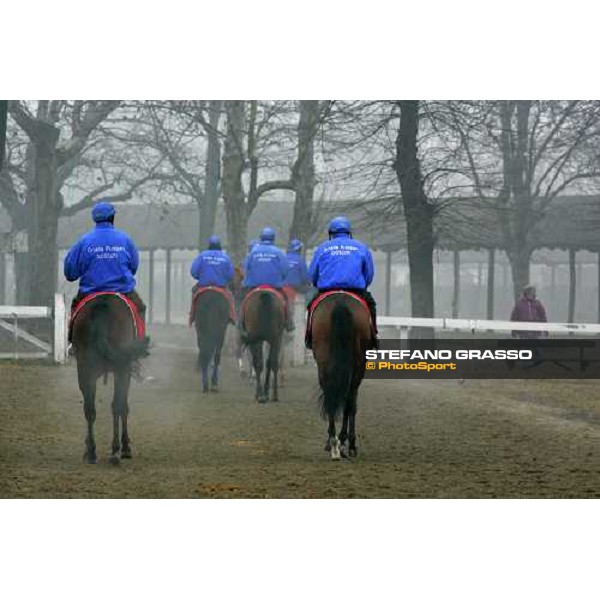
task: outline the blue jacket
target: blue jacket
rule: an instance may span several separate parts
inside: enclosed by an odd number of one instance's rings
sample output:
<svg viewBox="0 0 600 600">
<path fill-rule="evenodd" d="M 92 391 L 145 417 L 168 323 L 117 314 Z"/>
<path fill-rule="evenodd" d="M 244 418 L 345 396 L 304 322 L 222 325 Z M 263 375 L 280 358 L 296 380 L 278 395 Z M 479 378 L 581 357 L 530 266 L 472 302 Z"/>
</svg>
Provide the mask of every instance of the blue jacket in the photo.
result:
<svg viewBox="0 0 600 600">
<path fill-rule="evenodd" d="M 65 258 L 64 265 L 64 273 L 67 280 L 72 281 L 80 279 L 79 287 L 81 292 L 85 294 L 100 291 L 111 291 L 125 293 L 131 292 L 135 287 L 135 280 L 134 276 L 137 271 L 139 262 L 138 251 L 130 237 L 107 222 L 99 222 L 95 229 L 88 232 L 72 247 Z"/>
<path fill-rule="evenodd" d="M 312 284 L 309 275 L 307 266 L 305 260 L 299 253 L 293 252 L 287 252 L 287 258 L 289 269 L 288 274 L 285 281 L 285 285 L 288 285 L 299 291 L 303 291 Z"/>
<path fill-rule="evenodd" d="M 201 251 L 193 262 L 190 271 L 193 278 L 195 278 L 200 286 L 206 286 L 211 285 L 224 287 L 233 279 L 234 273 L 234 266 L 229 256 L 223 250 L 209 250 Z"/>
<path fill-rule="evenodd" d="M 371 284 L 374 274 L 374 267 L 372 255 L 366 245 L 359 241 L 351 238 L 348 234 L 340 234 L 318 246 L 310 266 L 309 273 L 314 286 L 321 290 L 325 290 L 337 288 L 342 289 L 359 289 L 364 290 Z"/>
<path fill-rule="evenodd" d="M 273 243 L 265 242 L 261 242 L 253 248 L 244 261 L 245 273 L 245 277 L 243 283 L 243 287 L 255 287 L 259 285 L 269 285 L 278 289 L 282 288 L 288 273 L 288 262 L 285 253 Z"/>
</svg>

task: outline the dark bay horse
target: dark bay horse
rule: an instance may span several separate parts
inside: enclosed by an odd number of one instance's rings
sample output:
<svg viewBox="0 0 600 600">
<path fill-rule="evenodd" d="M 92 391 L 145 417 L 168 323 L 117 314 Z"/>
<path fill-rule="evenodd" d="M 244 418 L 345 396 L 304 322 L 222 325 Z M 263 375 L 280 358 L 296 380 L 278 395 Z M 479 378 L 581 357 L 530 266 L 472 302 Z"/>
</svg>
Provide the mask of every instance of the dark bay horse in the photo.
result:
<svg viewBox="0 0 600 600">
<path fill-rule="evenodd" d="M 199 294 L 195 307 L 193 318 L 196 330 L 198 350 L 198 364 L 202 374 L 202 385 L 204 394 L 209 391 L 209 380 L 208 371 L 212 360 L 212 370 L 210 380 L 210 389 L 218 392 L 218 375 L 221 353 L 230 316 L 230 308 L 227 299 L 218 291 L 207 289 Z"/>
<path fill-rule="evenodd" d="M 355 425 L 358 390 L 365 373 L 365 350 L 373 344 L 371 325 L 368 312 L 357 299 L 341 290 L 321 300 L 314 310 L 311 320 L 312 344 L 313 355 L 318 367 L 319 382 L 321 389 L 320 399 L 322 416 L 328 420 L 328 439 L 325 449 L 331 453 L 331 458 L 336 460 L 346 456 L 357 456 Z M 336 434 L 336 418 L 342 413 L 342 426 L 339 438 Z"/>
<path fill-rule="evenodd" d="M 95 402 L 97 378 L 110 372 L 114 372 L 114 392 L 112 405 L 113 423 L 113 433 L 112 452 L 110 460 L 113 464 L 118 464 L 121 458 L 131 458 L 132 454 L 127 424 L 128 416 L 128 396 L 133 365 L 139 359 L 148 355 L 148 338 L 141 340 L 136 339 L 134 322 L 129 308 L 121 298 L 111 295 L 101 295 L 92 299 L 80 309 L 73 325 L 73 344 L 77 363 L 78 381 L 84 400 L 84 412 L 88 428 L 84 458 L 88 463 L 93 464 L 97 461 L 94 427 L 96 416 Z M 122 427 L 121 439 L 119 439 L 120 422 Z"/>
<path fill-rule="evenodd" d="M 273 384 L 272 401 L 278 401 L 278 379 L 279 357 L 285 321 L 284 308 L 284 303 L 278 292 L 274 289 L 262 288 L 249 292 L 242 305 L 242 319 L 246 334 L 243 340 L 244 344 L 250 348 L 256 377 L 256 388 L 255 399 L 262 403 L 267 402 L 269 398 L 271 372 L 273 376 Z M 267 342 L 269 346 L 269 353 L 265 366 L 263 355 L 263 342 Z M 261 383 L 263 367 L 265 368 L 264 388 Z"/>
</svg>

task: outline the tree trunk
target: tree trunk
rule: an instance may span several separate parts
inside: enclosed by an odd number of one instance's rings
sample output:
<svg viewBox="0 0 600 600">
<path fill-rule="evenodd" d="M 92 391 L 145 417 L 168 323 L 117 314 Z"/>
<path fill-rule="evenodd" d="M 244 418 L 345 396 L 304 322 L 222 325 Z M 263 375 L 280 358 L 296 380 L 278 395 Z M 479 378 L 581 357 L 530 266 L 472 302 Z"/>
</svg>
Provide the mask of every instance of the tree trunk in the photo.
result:
<svg viewBox="0 0 600 600">
<path fill-rule="evenodd" d="M 204 193 L 202 201 L 199 205 L 199 248 L 203 248 L 208 237 L 214 233 L 217 207 L 219 196 L 219 188 L 221 172 L 221 147 L 218 130 L 222 107 L 222 101 L 216 100 L 209 103 L 209 128 L 207 134 L 208 141 L 206 166 L 205 171 Z"/>
<path fill-rule="evenodd" d="M 8 100 L 0 100 L 0 169 L 1 171 L 4 161 L 6 142 L 7 121 L 8 109 Z"/>
<path fill-rule="evenodd" d="M 412 317 L 434 317 L 434 293 L 433 260 L 434 243 L 433 222 L 434 209 L 425 195 L 418 156 L 417 140 L 419 121 L 419 101 L 399 101 L 401 114 L 400 125 L 396 141 L 396 158 L 394 166 L 400 186 L 407 229 L 407 245 L 410 275 Z M 420 337 L 433 337 L 433 329 L 424 330 L 416 333 Z"/>
<path fill-rule="evenodd" d="M 306 246 L 313 232 L 313 202 L 315 182 L 314 155 L 314 140 L 319 124 L 319 101 L 303 101 L 299 104 L 300 112 L 298 131 L 298 156 L 294 169 L 294 177 L 296 184 L 296 189 L 293 218 L 289 233 L 289 239 L 299 238 Z"/>
<path fill-rule="evenodd" d="M 526 248 L 517 248 L 513 251 L 507 252 L 511 267 L 513 286 L 513 293 L 515 301 L 518 299 L 523 289 L 530 281 L 530 266 L 531 250 Z"/>
<path fill-rule="evenodd" d="M 223 154 L 222 187 L 227 223 L 228 249 L 235 264 L 240 264 L 246 253 L 248 216 L 242 180 L 242 176 L 244 168 L 244 130 L 245 118 L 243 101 L 228 101 L 226 105 L 227 119 L 227 131 Z"/>
</svg>

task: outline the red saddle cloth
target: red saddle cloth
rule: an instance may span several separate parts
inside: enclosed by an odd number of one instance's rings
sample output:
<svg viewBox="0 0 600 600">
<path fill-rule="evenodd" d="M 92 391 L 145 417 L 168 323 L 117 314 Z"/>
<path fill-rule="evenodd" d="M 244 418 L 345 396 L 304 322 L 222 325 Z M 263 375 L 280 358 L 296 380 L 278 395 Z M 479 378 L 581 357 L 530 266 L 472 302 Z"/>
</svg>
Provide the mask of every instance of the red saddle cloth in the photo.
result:
<svg viewBox="0 0 600 600">
<path fill-rule="evenodd" d="M 123 294 L 116 292 L 95 292 L 90 294 L 89 294 L 79 301 L 72 312 L 70 319 L 70 326 L 72 327 L 76 318 L 84 306 L 93 299 L 99 296 L 114 296 L 119 298 L 126 304 L 130 311 L 133 321 L 137 340 L 145 340 L 145 324 L 138 311 L 137 307 L 134 302 Z"/>
<path fill-rule="evenodd" d="M 189 317 L 189 326 L 191 327 L 195 319 L 195 313 L 198 300 L 202 293 L 211 290 L 219 293 L 228 301 L 229 307 L 229 314 L 230 318 L 234 323 L 236 320 L 236 314 L 233 297 L 230 291 L 226 288 L 215 286 L 204 286 L 198 288 L 193 294 Z"/>
<path fill-rule="evenodd" d="M 247 293 L 242 302 L 240 310 L 240 315 L 244 315 L 245 311 L 245 307 L 249 298 L 253 295 L 257 293 L 266 291 L 270 292 L 275 295 L 282 304 L 283 309 L 284 313 L 284 316 L 287 320 L 287 306 L 286 299 L 282 291 L 270 286 L 266 285 L 260 285 L 254 288 L 253 288 Z"/>
<path fill-rule="evenodd" d="M 305 336 L 305 338 L 310 335 L 312 324 L 312 318 L 314 311 L 321 301 L 330 296 L 336 294 L 344 294 L 350 296 L 359 302 L 363 307 L 367 313 L 373 337 L 375 338 L 376 336 L 374 325 L 371 318 L 371 314 L 367 302 L 360 296 L 353 292 L 339 289 L 340 290 L 329 290 L 318 295 L 314 298 L 309 307 L 308 312 Z"/>
</svg>

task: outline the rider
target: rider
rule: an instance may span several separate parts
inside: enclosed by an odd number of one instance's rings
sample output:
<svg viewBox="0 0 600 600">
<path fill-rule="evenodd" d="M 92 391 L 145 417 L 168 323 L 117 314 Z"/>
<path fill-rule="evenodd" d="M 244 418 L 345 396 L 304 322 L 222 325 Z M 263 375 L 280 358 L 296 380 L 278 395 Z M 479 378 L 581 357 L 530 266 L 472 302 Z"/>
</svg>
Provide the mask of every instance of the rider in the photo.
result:
<svg viewBox="0 0 600 600">
<path fill-rule="evenodd" d="M 306 262 L 301 253 L 303 246 L 302 242 L 297 239 L 292 239 L 288 246 L 288 251 L 286 256 L 288 261 L 289 269 L 284 285 L 283 290 L 287 297 L 289 309 L 292 313 L 291 318 L 293 318 L 295 299 L 297 294 L 305 294 L 311 287 L 311 283 Z"/>
<path fill-rule="evenodd" d="M 79 291 L 72 303 L 71 312 L 84 297 L 95 292 L 119 292 L 131 299 L 137 308 L 141 318 L 145 320 L 146 306 L 135 290 L 135 275 L 138 269 L 139 259 L 138 251 L 132 239 L 125 233 L 114 227 L 115 209 L 113 205 L 104 201 L 95 204 L 91 212 L 93 220 L 96 224 L 95 228 L 83 235 L 69 251 L 64 261 L 64 275 L 69 282 L 79 280 Z M 69 343 L 72 335 L 71 327 L 69 328 Z"/>
<path fill-rule="evenodd" d="M 353 239 L 350 221 L 345 216 L 338 216 L 331 220 L 328 227 L 329 239 L 318 247 L 313 257 L 309 270 L 309 274 L 313 284 L 320 293 L 330 290 L 339 289 L 355 293 L 366 301 L 370 311 L 372 322 L 376 333 L 376 302 L 367 288 L 372 282 L 374 275 L 374 265 L 372 255 L 367 246 L 358 240 Z"/>
<path fill-rule="evenodd" d="M 192 297 L 200 287 L 212 286 L 227 289 L 227 286 L 232 282 L 234 275 L 234 266 L 232 261 L 228 255 L 223 251 L 221 241 L 218 236 L 214 235 L 208 239 L 208 249 L 201 251 L 193 262 L 190 271 L 192 277 L 197 281 L 192 290 Z"/>
<path fill-rule="evenodd" d="M 288 263 L 285 253 L 275 245 L 275 230 L 270 227 L 265 227 L 260 234 L 260 241 L 249 253 L 244 261 L 245 276 L 242 285 L 242 298 L 251 289 L 261 285 L 266 285 L 281 291 L 288 273 Z M 287 331 L 293 331 L 294 324 L 287 306 L 287 297 L 282 293 L 286 306 L 286 313 L 287 317 L 286 326 Z"/>
</svg>

